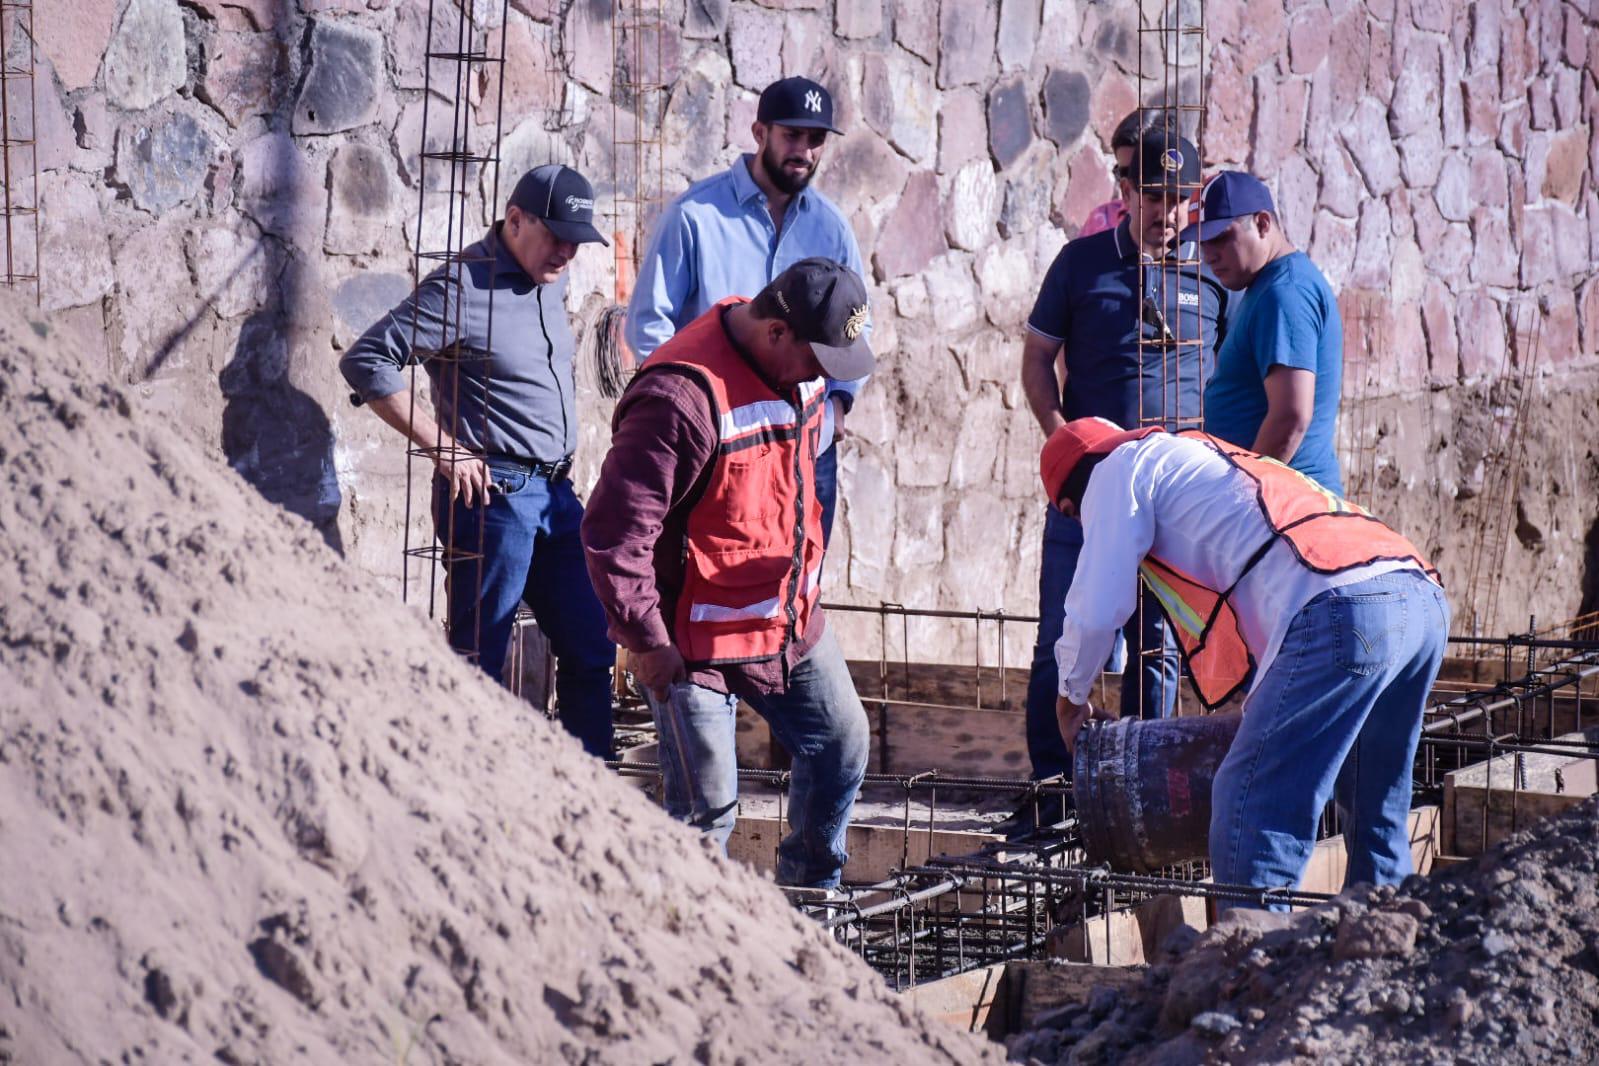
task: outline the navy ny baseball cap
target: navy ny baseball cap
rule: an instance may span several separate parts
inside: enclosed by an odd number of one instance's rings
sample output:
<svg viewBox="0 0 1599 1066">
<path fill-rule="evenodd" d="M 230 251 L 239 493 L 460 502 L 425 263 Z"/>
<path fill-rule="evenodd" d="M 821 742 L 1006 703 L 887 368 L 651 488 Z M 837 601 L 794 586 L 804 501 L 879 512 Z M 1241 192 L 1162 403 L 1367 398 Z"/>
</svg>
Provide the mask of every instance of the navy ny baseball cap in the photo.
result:
<svg viewBox="0 0 1599 1066">
<path fill-rule="evenodd" d="M 863 281 L 853 270 L 833 260 L 814 256 L 794 263 L 768 285 L 785 319 L 798 339 L 809 343 L 827 376 L 836 380 L 851 380 L 872 372 L 876 361 L 866 338 L 870 327 L 867 295 Z"/>
<path fill-rule="evenodd" d="M 507 203 L 539 218 L 558 239 L 574 243 L 598 242 L 608 246 L 608 242 L 593 224 L 594 195 L 590 182 L 573 168 L 557 164 L 548 164 L 529 170 L 518 182 Z"/>
<path fill-rule="evenodd" d="M 1206 241 L 1221 235 L 1236 219 L 1262 211 L 1275 212 L 1272 194 L 1260 180 L 1246 173 L 1235 171 L 1224 171 L 1214 177 L 1195 193 L 1188 206 L 1188 223 L 1179 236 L 1180 241 Z"/>
<path fill-rule="evenodd" d="M 767 86 L 760 95 L 756 118 L 760 123 L 785 125 L 790 127 L 822 129 L 837 134 L 843 133 L 833 125 L 833 103 L 830 93 L 820 84 L 807 78 L 795 76 L 777 81 Z"/>
</svg>

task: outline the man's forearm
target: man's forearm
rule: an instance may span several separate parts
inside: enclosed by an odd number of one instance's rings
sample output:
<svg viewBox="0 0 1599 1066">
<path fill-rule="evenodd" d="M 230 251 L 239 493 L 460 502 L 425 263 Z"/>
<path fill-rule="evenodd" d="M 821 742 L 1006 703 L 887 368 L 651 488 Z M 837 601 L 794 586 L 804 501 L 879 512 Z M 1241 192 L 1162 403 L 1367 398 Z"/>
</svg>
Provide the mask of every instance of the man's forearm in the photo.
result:
<svg viewBox="0 0 1599 1066">
<path fill-rule="evenodd" d="M 1022 386 L 1030 409 L 1046 437 L 1050 435 L 1065 422 L 1060 400 L 1060 384 L 1054 370 L 1054 354 L 1050 353 L 1046 358 L 1036 358 L 1037 352 L 1024 350 L 1022 370 Z"/>
<path fill-rule="evenodd" d="M 1297 451 L 1308 428 L 1309 421 L 1293 411 L 1269 411 L 1259 429 L 1251 450 L 1284 463 L 1288 463 Z"/>
<path fill-rule="evenodd" d="M 397 393 L 369 400 L 366 405 L 385 423 L 405 436 L 410 443 L 418 448 L 447 450 L 455 447 L 455 438 L 442 433 L 436 421 L 424 406 L 415 403 L 411 389 L 407 388 Z"/>
</svg>

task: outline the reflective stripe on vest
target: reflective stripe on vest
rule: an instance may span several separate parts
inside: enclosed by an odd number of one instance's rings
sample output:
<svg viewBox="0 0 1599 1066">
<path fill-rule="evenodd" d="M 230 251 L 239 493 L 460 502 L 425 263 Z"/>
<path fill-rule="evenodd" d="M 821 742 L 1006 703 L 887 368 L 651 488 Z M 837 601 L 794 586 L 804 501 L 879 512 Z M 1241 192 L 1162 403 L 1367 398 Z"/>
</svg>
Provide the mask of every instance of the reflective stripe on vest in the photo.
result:
<svg viewBox="0 0 1599 1066">
<path fill-rule="evenodd" d="M 1256 548 L 1229 589 L 1213 590 L 1151 554 L 1138 569 L 1172 627 L 1202 704 L 1213 710 L 1247 687 L 1258 661 L 1244 639 L 1231 599 L 1232 592 L 1275 543 L 1286 542 L 1299 563 L 1318 573 L 1333 574 L 1388 560 L 1413 562 L 1440 585 L 1438 574 L 1406 538 L 1370 515 L 1367 511 L 1284 464 L 1191 429 L 1176 435 L 1203 442 L 1256 485 L 1255 500 L 1271 533 L 1267 540 Z"/>
<path fill-rule="evenodd" d="M 673 624 L 674 639 L 687 662 L 706 665 L 756 662 L 780 656 L 789 642 L 803 637 L 815 608 L 822 551 L 820 508 L 813 489 L 815 450 L 820 435 L 825 387 L 821 378 L 797 386 L 792 401 L 774 393 L 732 345 L 720 321 L 724 309 L 740 299 L 722 301 L 679 332 L 645 361 L 641 373 L 668 366 L 687 371 L 700 381 L 712 403 L 718 442 L 702 491 L 688 513 L 683 550 L 684 573 Z"/>
<path fill-rule="evenodd" d="M 689 616 L 691 622 L 722 622 L 749 619 L 768 619 L 778 617 L 782 606 L 781 597 L 774 596 L 768 599 L 741 607 L 737 607 L 701 602 L 695 602 L 690 605 Z M 818 588 L 820 567 L 814 567 L 805 573 L 800 588 L 800 596 L 805 597 Z"/>
</svg>

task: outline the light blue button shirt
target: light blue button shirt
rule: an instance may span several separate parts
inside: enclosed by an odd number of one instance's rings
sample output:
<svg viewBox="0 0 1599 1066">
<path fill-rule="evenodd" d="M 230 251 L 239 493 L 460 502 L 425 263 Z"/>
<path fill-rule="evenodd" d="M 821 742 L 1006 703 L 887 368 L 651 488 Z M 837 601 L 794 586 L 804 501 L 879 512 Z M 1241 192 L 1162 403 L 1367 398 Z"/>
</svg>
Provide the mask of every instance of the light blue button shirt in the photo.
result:
<svg viewBox="0 0 1599 1066">
<path fill-rule="evenodd" d="M 810 257 L 824 257 L 842 263 L 866 279 L 864 265 L 851 227 L 840 209 L 814 188 L 807 187 L 791 200 L 780 232 L 767 211 L 765 195 L 749 173 L 753 155 L 745 154 L 726 171 L 696 183 L 669 205 L 662 214 L 640 268 L 626 323 L 627 341 L 641 360 L 720 300 L 730 296 L 753 297 L 792 263 Z M 828 381 L 829 395 L 839 395 L 847 412 L 866 377 L 851 381 Z M 823 438 L 831 440 L 831 404 Z"/>
</svg>

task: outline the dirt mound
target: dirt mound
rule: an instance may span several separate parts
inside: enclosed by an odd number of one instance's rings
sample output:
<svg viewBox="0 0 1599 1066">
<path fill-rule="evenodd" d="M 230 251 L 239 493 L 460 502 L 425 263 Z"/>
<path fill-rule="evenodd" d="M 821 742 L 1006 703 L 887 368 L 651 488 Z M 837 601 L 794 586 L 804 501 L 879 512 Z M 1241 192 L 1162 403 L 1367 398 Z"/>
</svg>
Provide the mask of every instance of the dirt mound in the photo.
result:
<svg viewBox="0 0 1599 1066">
<path fill-rule="evenodd" d="M 0 1062 L 405 1063 L 979 1061 L 999 1051 L 919 1016 L 754 875 L 727 863 L 580 752 L 576 744 L 453 657 L 427 622 L 360 579 L 307 526 L 266 504 L 228 470 L 137 411 L 13 302 L 0 302 L 0 1048 Z"/>
<path fill-rule="evenodd" d="M 1011 1043 L 1012 1057 L 1052 1063 L 1128 1062 L 1137 1063 L 1325 1061 L 1500 1064 L 1599 1061 L 1599 801 L 1598 797 L 1513 838 L 1482 858 L 1430 878 L 1412 877 L 1399 887 L 1355 889 L 1324 906 L 1292 915 L 1236 912 L 1202 935 L 1180 929 L 1137 990 L 1120 998 L 1099 994 L 1093 1004 L 1063 1008 Z"/>
</svg>

